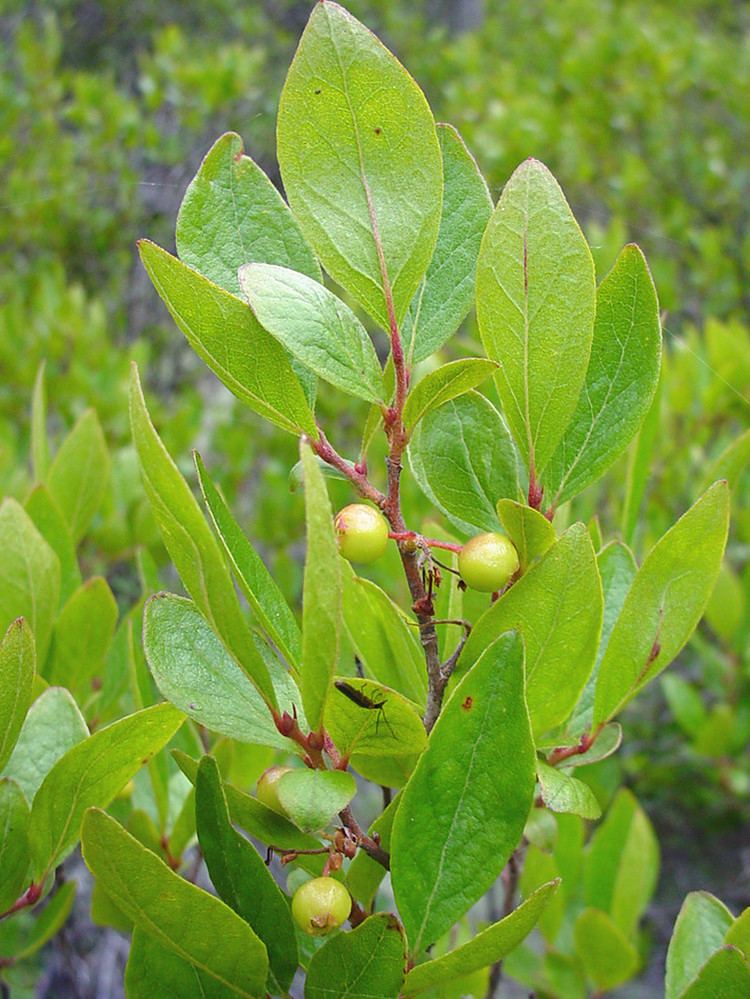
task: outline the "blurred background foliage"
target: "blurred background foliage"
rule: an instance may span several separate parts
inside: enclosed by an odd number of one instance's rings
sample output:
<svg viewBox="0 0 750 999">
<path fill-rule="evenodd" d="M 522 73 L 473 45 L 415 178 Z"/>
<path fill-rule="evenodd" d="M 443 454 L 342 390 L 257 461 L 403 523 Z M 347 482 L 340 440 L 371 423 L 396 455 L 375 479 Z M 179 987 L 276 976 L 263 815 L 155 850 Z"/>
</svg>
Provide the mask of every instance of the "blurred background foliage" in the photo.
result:
<svg viewBox="0 0 750 999">
<path fill-rule="evenodd" d="M 624 242 L 637 241 L 651 263 L 664 312 L 665 362 L 660 401 L 631 453 L 560 519 L 598 516 L 605 537 L 619 533 L 633 543 L 639 557 L 695 498 L 709 470 L 730 471 L 735 483 L 733 532 L 726 566 L 707 620 L 662 686 L 626 716 L 625 753 L 600 767 L 603 796 L 629 777 L 663 834 L 675 833 L 686 862 L 677 874 L 676 894 L 703 885 L 700 829 L 722 830 L 736 863 L 750 864 L 738 845 L 750 810 L 750 668 L 749 484 L 740 477 L 750 446 L 742 441 L 725 466 L 711 464 L 747 429 L 750 400 L 750 6 L 741 2 L 613 0 L 498 0 L 378 2 L 350 0 L 348 7 L 391 47 L 423 86 L 438 118 L 456 124 L 480 163 L 495 197 L 516 165 L 530 154 L 545 161 L 560 182 L 592 245 L 601 277 Z M 146 545 L 163 567 L 166 561 L 141 496 L 128 435 L 126 388 L 129 359 L 136 358 L 147 373 L 154 412 L 165 441 L 188 475 L 191 447 L 198 448 L 288 593 L 299 592 L 302 516 L 300 496 L 288 487 L 297 444 L 241 408 L 189 352 L 136 261 L 134 240 L 145 235 L 173 249 L 174 219 L 184 190 L 214 138 L 228 129 L 241 133 L 248 152 L 277 181 L 273 128 L 279 90 L 310 5 L 289 0 L 179 2 L 175 0 L 5 0 L 0 17 L 0 488 L 23 499 L 33 479 L 29 462 L 31 395 L 39 364 L 45 361 L 50 433 L 57 442 L 88 407 L 97 411 L 114 460 L 108 493 L 82 551 L 88 571 L 106 574 L 122 606 L 138 594 L 134 555 Z M 320 417 L 346 453 L 355 456 L 364 412 L 351 400 L 325 392 Z M 412 486 L 405 499 L 413 523 L 430 514 Z M 471 352 L 473 319 L 445 355 Z M 698 842 L 686 845 L 683 828 L 688 814 Z M 333 483 L 334 503 L 350 499 L 344 485 Z M 375 578 L 393 588 L 388 560 Z M 713 859 L 713 874 L 722 869 L 722 846 Z M 683 872 L 696 864 L 699 884 Z"/>
</svg>

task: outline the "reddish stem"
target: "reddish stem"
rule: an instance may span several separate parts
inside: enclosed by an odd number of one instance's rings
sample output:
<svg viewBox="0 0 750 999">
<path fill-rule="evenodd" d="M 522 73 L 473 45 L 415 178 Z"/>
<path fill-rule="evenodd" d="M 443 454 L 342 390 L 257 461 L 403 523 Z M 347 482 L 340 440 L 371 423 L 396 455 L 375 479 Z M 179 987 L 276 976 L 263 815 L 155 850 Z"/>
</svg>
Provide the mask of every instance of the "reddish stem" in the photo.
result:
<svg viewBox="0 0 750 999">
<path fill-rule="evenodd" d="M 398 532 L 390 531 L 388 537 L 399 542 L 413 543 L 418 546 L 421 544 L 429 548 L 435 548 L 450 551 L 456 553 L 461 552 L 463 546 L 458 544 L 425 537 L 413 531 Z"/>
</svg>

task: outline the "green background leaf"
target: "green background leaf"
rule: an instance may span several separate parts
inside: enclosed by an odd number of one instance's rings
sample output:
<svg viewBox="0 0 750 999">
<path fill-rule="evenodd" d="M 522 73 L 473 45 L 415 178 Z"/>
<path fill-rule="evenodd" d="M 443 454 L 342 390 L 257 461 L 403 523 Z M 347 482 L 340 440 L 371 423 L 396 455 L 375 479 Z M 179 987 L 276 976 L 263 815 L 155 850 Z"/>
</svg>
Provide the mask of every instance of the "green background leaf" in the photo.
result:
<svg viewBox="0 0 750 999">
<path fill-rule="evenodd" d="M 22 728 L 32 696 L 32 684 L 35 673 L 35 653 L 33 636 L 25 620 L 20 617 L 9 626 L 0 644 L 0 774 L 10 757 Z"/>
<path fill-rule="evenodd" d="M 726 482 L 718 481 L 704 494 L 657 543 L 649 553 L 630 587 L 599 668 L 594 705 L 594 724 L 609 720 L 644 686 L 671 662 L 683 646 L 698 623 L 708 601 L 720 568 L 728 531 L 729 497 Z"/>
<path fill-rule="evenodd" d="M 683 903 L 677 918 L 669 945 L 666 962 L 665 999 L 680 999 L 713 953 L 724 944 L 725 936 L 734 922 L 732 914 L 721 901 L 709 893 L 701 891 L 688 893 Z"/>
<path fill-rule="evenodd" d="M 83 538 L 102 502 L 108 484 L 111 462 L 103 432 L 96 413 L 89 409 L 80 418 L 57 452 L 45 480 L 50 494 L 59 506 L 76 544 Z"/>
<path fill-rule="evenodd" d="M 275 785 L 281 805 L 293 823 L 303 832 L 312 833 L 326 827 L 333 816 L 344 809 L 349 803 L 356 792 L 356 784 L 352 774 L 342 771 L 313 770 L 305 768 L 298 768 L 285 773 Z"/>
</svg>

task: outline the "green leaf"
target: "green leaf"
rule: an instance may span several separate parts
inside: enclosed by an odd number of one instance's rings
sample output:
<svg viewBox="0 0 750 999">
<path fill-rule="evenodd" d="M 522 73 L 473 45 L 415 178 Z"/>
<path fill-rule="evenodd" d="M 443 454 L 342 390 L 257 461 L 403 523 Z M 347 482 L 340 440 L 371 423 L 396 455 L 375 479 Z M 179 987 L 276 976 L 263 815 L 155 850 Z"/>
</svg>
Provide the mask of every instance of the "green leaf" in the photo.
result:
<svg viewBox="0 0 750 999">
<path fill-rule="evenodd" d="M 404 990 L 406 995 L 411 995 L 459 978 L 473 971 L 492 965 L 501 960 L 524 940 L 534 927 L 551 897 L 557 890 L 561 881 L 557 879 L 544 885 L 531 894 L 520 906 L 504 918 L 478 933 L 473 939 L 440 958 L 416 966 L 408 974 Z"/>
<path fill-rule="evenodd" d="M 261 999 L 265 994 L 268 963 L 265 947 L 248 925 L 220 900 L 181 878 L 105 813 L 96 809 L 87 812 L 83 827 L 82 839 L 84 860 L 94 875 L 124 914 L 139 928 L 148 932 L 158 942 L 237 995 L 251 999 Z"/>
<path fill-rule="evenodd" d="M 519 498 L 517 453 L 503 418 L 487 399 L 472 391 L 430 412 L 414 433 L 408 452 L 411 469 L 420 487 L 430 501 L 465 534 L 497 530 L 499 525 L 495 504 L 500 497 Z"/>
<path fill-rule="evenodd" d="M 194 456 L 201 489 L 212 523 L 231 565 L 241 589 L 261 624 L 291 666 L 298 667 L 301 660 L 301 636 L 298 624 L 281 591 L 260 557 L 235 520 L 225 500 L 207 473 L 201 457 L 196 451 Z"/>
<path fill-rule="evenodd" d="M 622 741 L 622 727 L 617 723 L 611 723 L 601 729 L 592 746 L 584 752 L 572 756 L 565 760 L 564 765 L 566 769 L 589 765 L 600 761 L 610 756 L 618 750 Z"/>
<path fill-rule="evenodd" d="M 259 324 L 247 304 L 210 281 L 153 243 L 143 240 L 139 244 L 141 259 L 155 288 L 190 345 L 232 393 L 254 411 L 276 425 L 294 434 L 303 432 L 317 438 L 315 421 L 302 387 L 283 348 Z"/>
<path fill-rule="evenodd" d="M 544 555 L 557 539 L 556 532 L 549 520 L 540 512 L 526 505 L 504 497 L 496 502 L 498 516 L 506 533 L 517 549 L 519 558 L 521 572 L 525 573 L 532 564 Z"/>
<path fill-rule="evenodd" d="M 575 922 L 574 933 L 576 951 L 584 966 L 587 973 L 598 989 L 603 991 L 612 989 L 626 981 L 634 975 L 638 967 L 639 961 L 637 951 L 627 938 L 605 912 L 592 908 L 582 911 Z"/>
<path fill-rule="evenodd" d="M 291 212 L 270 180 L 253 160 L 245 154 L 241 137 L 229 131 L 220 137 L 205 156 L 196 175 L 187 188 L 177 217 L 176 234 L 177 251 L 181 260 L 230 293 L 239 295 L 238 269 L 246 263 L 257 261 L 289 267 L 317 280 L 321 279 L 320 269 Z"/>
<path fill-rule="evenodd" d="M 698 735 L 706 722 L 706 712 L 701 695 L 696 688 L 685 680 L 681 676 L 672 674 L 663 676 L 661 683 L 669 708 L 679 725 L 688 736 L 694 737 Z"/>
<path fill-rule="evenodd" d="M 231 822 L 218 766 L 213 758 L 205 755 L 199 765 L 196 782 L 196 820 L 198 837 L 211 880 L 220 897 L 249 924 L 267 948 L 270 967 L 268 989 L 275 993 L 282 993 L 288 990 L 299 964 L 294 926 L 289 905 L 266 865 L 252 844 L 234 829 Z"/>
<path fill-rule="evenodd" d="M 381 588 L 371 581 L 355 575 L 346 565 L 343 569 L 343 608 L 344 622 L 348 637 L 369 674 L 386 686 L 396 689 L 421 707 L 425 703 L 426 687 L 426 676 L 423 657 L 417 634 L 417 629 L 409 627 L 401 610 Z"/>
<path fill-rule="evenodd" d="M 339 934 L 328 941 L 315 953 L 310 963 L 305 984 L 305 999 L 330 999 L 334 996 L 344 999 L 398 999 L 404 980 L 405 955 L 403 934 L 397 917 L 382 913 L 371 916 L 351 932 Z"/>
<path fill-rule="evenodd" d="M 750 965 L 741 951 L 732 947 L 724 947 L 719 951 L 712 955 L 700 971 L 697 977 L 682 994 L 681 999 L 716 999 L 721 996 L 738 997 L 750 994 Z"/>
<path fill-rule="evenodd" d="M 750 907 L 748 907 L 736 918 L 728 930 L 725 937 L 725 943 L 736 947 L 742 951 L 746 959 L 750 960 Z"/>
<path fill-rule="evenodd" d="M 728 563 L 724 562 L 721 567 L 705 611 L 705 618 L 712 630 L 726 643 L 731 647 L 734 643 L 746 619 L 745 609 L 746 605 L 745 590 L 741 580 Z"/>
<path fill-rule="evenodd" d="M 34 638 L 24 618 L 19 618 L 11 624 L 0 642 L 0 774 L 9 759 L 18 739 L 31 701 L 33 680 L 35 675 L 35 659 Z"/>
<path fill-rule="evenodd" d="M 680 999 L 708 960 L 725 943 L 725 936 L 735 921 L 733 915 L 722 902 L 708 892 L 699 891 L 688 893 L 679 912 L 669 945 L 666 961 L 665 999 Z"/>
<path fill-rule="evenodd" d="M 72 536 L 58 505 L 45 485 L 39 484 L 33 488 L 25 503 L 25 510 L 42 536 L 57 556 L 60 563 L 60 601 L 66 601 L 74 590 L 81 584 L 82 580 Z"/>
<path fill-rule="evenodd" d="M 750 428 L 728 445 L 708 466 L 702 480 L 704 488 L 708 488 L 709 485 L 718 479 L 727 479 L 730 489 L 734 489 L 750 459 Z"/>
<path fill-rule="evenodd" d="M 57 452 L 46 477 L 46 484 L 52 497 L 58 505 L 69 527 L 74 543 L 80 542 L 89 527 L 103 500 L 109 480 L 111 461 L 100 423 L 94 410 L 88 410 L 80 418 Z"/>
<path fill-rule="evenodd" d="M 186 599 L 164 592 L 155 596 L 147 602 L 144 619 L 144 649 L 149 668 L 162 695 L 183 712 L 210 731 L 217 732 L 245 743 L 268 746 L 293 752 L 299 751 L 295 744 L 278 732 L 268 707 L 192 603 Z M 284 688 L 288 683 L 276 690 L 281 709 L 292 711 L 292 702 L 284 698 Z"/>
<path fill-rule="evenodd" d="M 319 848 L 321 844 L 317 839 L 303 833 L 285 817 L 262 804 L 258 800 L 233 786 L 225 783 L 224 790 L 232 821 L 248 832 L 252 836 L 269 845 L 274 845 L 284 850 L 303 850 Z M 172 754 L 179 767 L 193 784 L 197 779 L 198 761 L 175 749 Z"/>
<path fill-rule="evenodd" d="M 394 893 L 413 955 L 419 955 L 460 918 L 499 875 L 522 834 L 533 798 L 535 758 L 524 694 L 523 648 L 517 635 L 507 635 L 492 644 L 455 689 L 433 729 L 427 747 L 402 794 L 391 841 L 391 870 Z"/>
<path fill-rule="evenodd" d="M 307 548 L 304 574 L 303 597 L 303 664 L 301 678 L 301 693 L 306 716 L 311 729 L 316 730 L 320 726 L 338 658 L 342 615 L 342 588 L 340 562 L 333 524 L 333 516 L 324 478 L 320 471 L 315 456 L 309 446 L 303 442 L 301 452 L 304 472 Z"/>
<path fill-rule="evenodd" d="M 469 358 L 448 363 L 429 373 L 417 383 L 408 396 L 404 407 L 403 420 L 407 432 L 411 433 L 416 425 L 426 414 L 447 402 L 460 396 L 481 384 L 497 367 L 496 363 L 482 358 Z"/>
<path fill-rule="evenodd" d="M 0 913 L 3 913 L 15 903 L 25 885 L 30 861 L 30 854 L 28 838 L 29 807 L 19 786 L 11 779 L 4 777 L 0 779 L 0 870 L 2 874 L 0 881 Z"/>
<path fill-rule="evenodd" d="M 594 267 L 589 248 L 557 182 L 545 166 L 531 158 L 519 166 L 505 186 L 483 238 L 477 268 L 477 316 L 480 334 L 488 356 L 501 364 L 495 378 L 503 407 L 516 441 L 531 470 L 539 477 L 552 457 L 576 409 L 586 374 L 593 334 L 596 294 Z"/>
<path fill-rule="evenodd" d="M 596 830 L 587 848 L 584 870 L 584 889 L 586 903 L 607 913 L 625 936 L 631 937 L 635 932 L 639 920 L 650 900 L 656 885 L 659 863 L 658 842 L 647 816 L 629 791 L 621 789 L 615 798 L 604 821 Z"/>
<path fill-rule="evenodd" d="M 443 179 L 440 150 L 432 115 L 422 92 L 408 73 L 377 38 L 340 6 L 328 1 L 315 5 L 292 63 L 280 99 L 277 129 L 278 158 L 284 186 L 292 209 L 304 233 L 330 275 L 358 301 L 385 329 L 389 326 L 386 296 L 390 285 L 396 321 L 400 322 L 432 258 L 440 222 Z"/>
<path fill-rule="evenodd" d="M 587 819 L 597 819 L 601 814 L 601 809 L 591 788 L 584 782 L 538 760 L 537 767 L 537 774 L 544 803 L 551 811 L 559 813 L 571 813 Z"/>
<path fill-rule="evenodd" d="M 291 770 L 283 775 L 276 784 L 279 800 L 284 810 L 294 824 L 303 832 L 312 833 L 326 827 L 331 819 L 348 805 L 356 792 L 356 783 L 352 775 L 343 771 L 312 770 L 299 768 Z"/>
<path fill-rule="evenodd" d="M 66 921 L 72 909 L 76 894 L 76 881 L 69 881 L 62 884 L 40 912 L 36 914 L 31 930 L 21 949 L 14 952 L 13 957 L 14 962 L 25 960 L 46 945 L 60 930 Z"/>
<path fill-rule="evenodd" d="M 72 695 L 65 688 L 49 687 L 37 698 L 29 709 L 13 752 L 5 768 L 5 775 L 14 779 L 21 788 L 28 801 L 32 802 L 45 777 L 59 759 L 72 747 L 88 737 L 89 733 L 86 723 Z"/>
<path fill-rule="evenodd" d="M 47 432 L 47 403 L 45 379 L 45 360 L 40 363 L 35 379 L 32 398 L 31 421 L 31 441 L 30 446 L 33 480 L 37 483 L 41 482 L 46 476 L 49 465 L 49 444 Z"/>
<path fill-rule="evenodd" d="M 362 695 L 369 701 L 380 707 L 360 706 L 338 687 L 326 704 L 325 727 L 341 754 L 347 756 L 398 756 L 420 753 L 426 744 L 426 736 L 422 721 L 413 704 L 399 693 L 384 685 L 356 677 L 339 677 L 336 682 L 344 684 L 347 690 Z"/>
<path fill-rule="evenodd" d="M 601 635 L 594 668 L 587 681 L 569 724 L 569 732 L 574 735 L 591 729 L 592 723 L 595 691 L 599 668 L 613 629 L 622 609 L 626 597 L 638 569 L 634 556 L 628 547 L 619 542 L 611 542 L 597 554 L 597 563 L 602 584 L 604 602 Z"/>
<path fill-rule="evenodd" d="M 636 245 L 630 243 L 622 251 L 612 269 L 599 286 L 591 354 L 582 393 L 574 414 L 545 472 L 544 481 L 547 494 L 554 507 L 570 499 L 601 476 L 627 446 L 640 427 L 651 405 L 658 383 L 661 354 L 661 335 L 659 309 L 655 288 L 644 256 Z"/>
<path fill-rule="evenodd" d="M 4 633 L 12 621 L 19 617 L 25 618 L 34 635 L 38 668 L 42 667 L 45 662 L 54 620 L 57 612 L 60 586 L 60 564 L 58 558 L 39 532 L 30 517 L 14 499 L 6 498 L 0 505 L 0 549 L 2 557 L 0 564 L 0 633 Z"/>
<path fill-rule="evenodd" d="M 69 854 L 78 839 L 84 814 L 89 807 L 107 807 L 114 797 L 148 760 L 170 740 L 184 721 L 184 715 L 169 704 L 160 704 L 128 716 L 98 731 L 72 748 L 56 762 L 45 778 L 35 796 L 30 817 L 29 834 L 35 878 L 44 875 Z"/>
<path fill-rule="evenodd" d="M 476 265 L 482 237 L 493 208 L 490 193 L 475 161 L 456 129 L 447 124 L 438 124 L 436 128 L 442 155 L 444 184 L 441 220 L 435 250 L 424 278 L 411 302 L 403 324 L 402 334 L 407 356 L 417 363 L 436 351 L 458 330 L 474 301 Z"/>
<path fill-rule="evenodd" d="M 350 308 L 320 283 L 290 269 L 269 264 L 253 263 L 240 267 L 239 278 L 242 292 L 263 328 L 274 337 L 296 358 L 329 383 L 356 397 L 375 403 L 383 403 L 385 394 L 381 366 L 369 335 Z"/>
<path fill-rule="evenodd" d="M 76 590 L 65 604 L 55 624 L 50 662 L 45 674 L 50 683 L 67 687 L 77 695 L 83 703 L 90 694 L 92 679 L 101 678 L 106 657 L 115 632 L 118 613 L 117 603 L 104 577 L 93 577 Z"/>
<path fill-rule="evenodd" d="M 576 702 L 592 669 L 601 626 L 602 612 L 601 586 L 590 536 L 583 524 L 574 524 L 546 554 L 476 621 L 458 663 L 459 670 L 465 670 L 478 658 L 484 648 L 506 630 L 517 629 L 523 634 L 526 653 L 526 694 L 534 731 L 542 733 L 565 721 Z"/>
<path fill-rule="evenodd" d="M 682 649 L 698 623 L 710 596 L 720 568 L 728 531 L 729 497 L 726 481 L 714 484 L 660 540 L 649 553 L 630 587 L 600 665 L 595 694 L 594 724 L 609 720 L 644 686 L 664 669 Z"/>
<path fill-rule="evenodd" d="M 651 406 L 645 418 L 638 435 L 629 452 L 622 517 L 622 534 L 626 544 L 632 544 L 639 518 L 640 509 L 648 482 L 653 473 L 655 451 L 661 423 L 661 403 L 663 375 L 659 381 Z"/>
<path fill-rule="evenodd" d="M 221 982 L 165 946 L 149 933 L 135 927 L 125 972 L 125 988 L 127 999 L 153 999 L 154 995 L 167 995 L 172 999 L 236 999 L 238 992 L 230 984 Z"/>
<path fill-rule="evenodd" d="M 188 592 L 201 612 L 269 704 L 275 705 L 275 696 L 268 670 L 253 642 L 251 632 L 240 606 L 231 577 L 218 544 L 187 484 L 160 439 L 150 419 L 140 385 L 137 369 L 133 367 L 130 400 L 130 413 L 133 436 L 138 454 L 145 490 L 169 553 Z"/>
</svg>

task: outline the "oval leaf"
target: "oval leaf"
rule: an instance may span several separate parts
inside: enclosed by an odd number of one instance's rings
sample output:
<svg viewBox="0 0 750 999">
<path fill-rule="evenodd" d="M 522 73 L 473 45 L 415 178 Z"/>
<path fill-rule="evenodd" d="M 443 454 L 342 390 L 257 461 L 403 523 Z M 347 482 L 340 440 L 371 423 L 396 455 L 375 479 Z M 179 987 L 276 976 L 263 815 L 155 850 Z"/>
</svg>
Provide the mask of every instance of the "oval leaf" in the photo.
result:
<svg viewBox="0 0 750 999">
<path fill-rule="evenodd" d="M 225 500 L 207 473 L 201 457 L 195 452 L 195 462 L 203 495 L 212 523 L 231 565 L 241 589 L 261 624 L 291 666 L 298 667 L 301 659 L 301 634 L 296 620 L 279 587 L 233 516 Z"/>
<path fill-rule="evenodd" d="M 594 725 L 612 719 L 637 692 L 664 669 L 672 661 L 688 640 L 704 611 L 719 572 L 728 533 L 729 494 L 726 482 L 721 481 L 714 484 L 657 543 L 649 553 L 629 589 L 599 668 L 594 700 Z"/>
<path fill-rule="evenodd" d="M 491 645 L 464 679 L 458 684 L 433 729 L 427 747 L 402 794 L 391 838 L 391 869 L 394 893 L 413 955 L 419 955 L 459 919 L 499 875 L 521 837 L 532 802 L 535 782 L 535 757 L 524 693 L 523 648 L 517 635 L 506 635 Z"/>
<path fill-rule="evenodd" d="M 373 34 L 338 5 L 327 0 L 315 5 L 290 68 L 280 100 L 277 129 L 278 157 L 285 190 L 302 230 L 334 280 L 353 295 L 385 329 L 389 324 L 386 294 L 392 293 L 396 321 L 400 322 L 432 258 L 440 221 L 442 190 L 441 154 L 432 115 L 423 94 L 409 74 Z"/>
<path fill-rule="evenodd" d="M 265 947 L 250 927 L 223 902 L 180 877 L 104 812 L 92 808 L 86 815 L 82 836 L 83 853 L 86 864 L 112 900 L 137 927 L 148 932 L 159 943 L 238 996 L 255 999 L 265 996 L 268 961 Z"/>
<path fill-rule="evenodd" d="M 268 707 L 192 603 L 184 598 L 164 593 L 151 598 L 146 605 L 144 621 L 144 649 L 149 668 L 162 695 L 183 712 L 208 729 L 246 743 L 269 746 L 295 752 L 295 744 L 278 732 Z M 292 702 L 285 700 L 281 689 L 277 694 L 282 710 L 292 711 Z"/>
<path fill-rule="evenodd" d="M 303 661 L 301 679 L 301 693 L 306 716 L 312 730 L 320 726 L 338 658 L 342 611 L 342 591 L 340 561 L 333 523 L 333 516 L 324 478 L 311 448 L 303 442 L 301 449 L 304 475 L 307 545 L 303 589 Z"/>
<path fill-rule="evenodd" d="M 239 277 L 242 292 L 263 328 L 275 338 L 296 358 L 329 383 L 356 397 L 375 403 L 383 403 L 385 395 L 381 365 L 367 331 L 348 306 L 318 282 L 287 268 L 254 262 L 241 267 Z"/>
<path fill-rule="evenodd" d="M 726 934 L 734 922 L 732 914 L 722 902 L 708 892 L 699 891 L 689 893 L 684 900 L 676 921 L 669 945 L 666 962 L 665 999 L 680 999 L 708 960 L 724 943 Z"/>
<path fill-rule="evenodd" d="M 406 401 L 403 414 L 403 421 L 407 432 L 411 432 L 419 421 L 430 411 L 478 386 L 497 368 L 495 362 L 480 358 L 469 358 L 448 363 L 428 374 L 412 389 Z"/>
<path fill-rule="evenodd" d="M 129 716 L 97 732 L 68 751 L 50 770 L 34 798 L 29 825 L 29 833 L 35 877 L 43 876 L 69 854 L 78 839 L 85 810 L 91 807 L 106 807 L 141 767 L 169 741 L 183 723 L 184 715 L 171 705 L 160 704 Z"/>
<path fill-rule="evenodd" d="M 476 392 L 470 392 L 429 413 L 419 426 L 409 446 L 409 460 L 415 478 L 428 499 L 464 533 L 498 530 L 499 524 L 495 506 L 500 497 L 519 498 L 518 461 L 516 450 L 503 419 L 490 402 Z"/>
<path fill-rule="evenodd" d="M 245 302 L 224 290 L 150 241 L 140 240 L 139 250 L 143 264 L 156 290 L 191 346 L 231 392 L 254 411 L 276 425 L 294 434 L 302 432 L 317 436 L 315 420 L 299 381 L 283 348 L 262 328 Z"/>
<path fill-rule="evenodd" d="M 108 485 L 111 463 L 103 432 L 96 413 L 89 409 L 80 418 L 62 444 L 53 461 L 46 478 L 46 483 L 51 496 L 59 507 L 69 528 L 73 540 L 76 544 L 82 539 L 102 502 Z"/>
<path fill-rule="evenodd" d="M 503 527 L 518 551 L 521 572 L 523 573 L 537 560 L 542 557 L 557 540 L 555 530 L 549 520 L 537 510 L 505 497 L 497 502 L 497 512 Z"/>
<path fill-rule="evenodd" d="M 0 550 L 2 554 L 2 572 L 0 576 L 0 633 L 4 633 L 13 620 L 23 616 L 34 634 L 37 661 L 40 671 L 46 659 L 53 623 L 57 613 L 60 588 L 60 563 L 54 552 L 37 529 L 29 516 L 16 500 L 7 497 L 0 505 Z"/>
<path fill-rule="evenodd" d="M 509 953 L 522 942 L 535 926 L 550 899 L 561 885 L 559 879 L 547 883 L 535 891 L 509 915 L 478 933 L 473 939 L 440 958 L 418 965 L 409 972 L 404 989 L 406 995 L 411 995 L 432 987 L 438 987 L 502 960 Z"/>
<path fill-rule="evenodd" d="M 644 256 L 638 247 L 632 244 L 624 248 L 612 269 L 599 286 L 591 354 L 582 393 L 576 410 L 544 474 L 545 488 L 553 506 L 569 500 L 602 475 L 627 446 L 637 432 L 649 409 L 658 383 L 661 354 L 661 328 L 656 290 Z"/>
<path fill-rule="evenodd" d="M 352 932 L 339 934 L 324 944 L 315 954 L 310 963 L 305 984 L 305 999 L 330 999 L 335 996 L 351 999 L 398 999 L 404 979 L 405 959 L 403 934 L 395 915 L 377 914 L 368 918 Z"/>
<path fill-rule="evenodd" d="M 528 464 L 538 477 L 551 458 L 575 410 L 585 378 L 593 333 L 596 289 L 593 262 L 589 248 L 556 180 L 543 164 L 531 158 L 519 166 L 505 186 L 483 238 L 477 268 L 477 320 L 487 355 L 500 364 L 496 379 L 504 411 L 518 445 Z"/>
<path fill-rule="evenodd" d="M 16 901 L 25 885 L 30 862 L 30 853 L 28 835 L 29 807 L 19 786 L 11 779 L 4 777 L 0 779 L 0 871 L 3 875 L 0 879 L 0 913 L 5 913 Z"/>
<path fill-rule="evenodd" d="M 352 775 L 343 771 L 332 771 L 301 769 L 295 769 L 283 775 L 276 785 L 280 802 L 287 815 L 300 830 L 309 833 L 325 828 L 334 815 L 343 810 L 349 803 L 356 792 L 356 783 Z"/>
<path fill-rule="evenodd" d="M 550 766 L 539 760 L 537 766 L 537 774 L 540 786 L 542 800 L 551 811 L 559 813 L 571 813 L 587 819 L 597 819 L 601 814 L 601 809 L 591 788 L 582 781 Z"/>
<path fill-rule="evenodd" d="M 196 175 L 187 188 L 178 213 L 176 228 L 177 253 L 184 262 L 232 294 L 239 295 L 238 269 L 249 262 L 257 261 L 289 267 L 317 280 L 321 279 L 320 269 L 291 212 L 272 183 L 257 164 L 245 154 L 241 137 L 230 131 L 220 137 L 205 156 Z"/>
<path fill-rule="evenodd" d="M 276 994 L 288 991 L 298 965 L 297 945 L 290 907 L 268 868 L 253 845 L 232 827 L 217 763 L 210 756 L 204 756 L 197 771 L 195 810 L 198 838 L 212 882 L 220 897 L 249 924 L 266 946 L 270 965 L 268 989 Z"/>
<path fill-rule="evenodd" d="M 137 368 L 133 365 L 130 396 L 130 415 L 133 437 L 138 455 L 144 487 L 168 551 L 188 592 L 201 612 L 248 675 L 268 703 L 275 706 L 275 694 L 266 665 L 254 645 L 251 632 L 240 606 L 233 582 L 221 551 L 190 489 L 164 446 L 151 421 L 142 392 Z"/>
<path fill-rule="evenodd" d="M 357 754 L 361 756 L 400 756 L 422 752 L 426 742 L 425 730 L 420 717 L 412 703 L 396 691 L 367 679 L 355 677 L 339 677 L 334 684 L 336 690 L 327 701 L 325 726 L 340 753 L 348 757 Z"/>
<path fill-rule="evenodd" d="M 493 208 L 490 192 L 477 164 L 456 129 L 447 124 L 437 124 L 437 133 L 442 155 L 444 184 L 441 220 L 435 250 L 424 278 L 411 302 L 403 324 L 402 333 L 407 356 L 417 363 L 439 349 L 458 329 L 472 306 L 474 298 L 476 266 L 482 237 Z"/>
<path fill-rule="evenodd" d="M 0 644 L 0 772 L 2 772 L 15 746 L 20 733 L 31 701 L 32 685 L 35 674 L 35 660 L 34 637 L 24 618 L 18 618 L 8 628 Z"/>
<path fill-rule="evenodd" d="M 29 709 L 14 749 L 5 769 L 5 775 L 14 779 L 21 788 L 28 801 L 32 802 L 45 777 L 55 763 L 71 748 L 89 736 L 88 727 L 72 695 L 65 688 L 49 687 L 35 700 Z"/>
<path fill-rule="evenodd" d="M 523 635 L 526 653 L 526 694 L 534 731 L 539 735 L 564 722 L 575 705 L 593 666 L 602 620 L 601 586 L 590 536 L 583 524 L 576 524 L 567 531 L 545 556 L 514 584 L 480 617 L 469 636 L 458 663 L 459 670 L 468 668 L 489 644 L 505 631 L 517 628 Z"/>
</svg>

